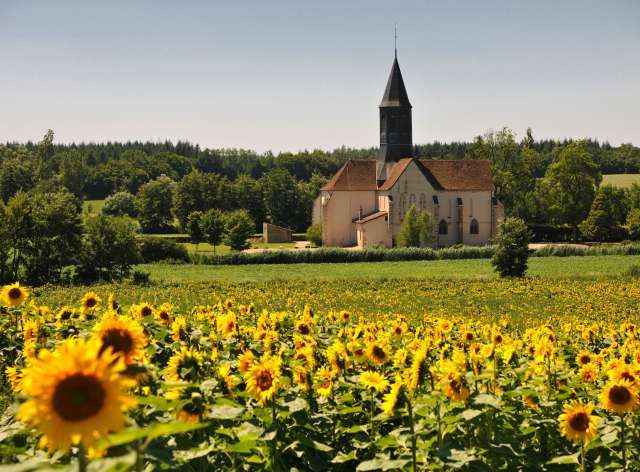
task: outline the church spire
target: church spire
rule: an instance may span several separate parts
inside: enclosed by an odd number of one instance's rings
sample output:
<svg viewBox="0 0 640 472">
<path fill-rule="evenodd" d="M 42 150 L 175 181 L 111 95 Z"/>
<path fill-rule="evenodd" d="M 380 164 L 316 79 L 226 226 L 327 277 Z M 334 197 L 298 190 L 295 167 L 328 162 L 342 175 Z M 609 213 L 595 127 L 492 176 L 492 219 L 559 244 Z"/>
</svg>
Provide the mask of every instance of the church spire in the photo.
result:
<svg viewBox="0 0 640 472">
<path fill-rule="evenodd" d="M 382 185 L 394 164 L 400 159 L 412 157 L 413 146 L 412 141 L 412 129 L 411 106 L 397 59 L 397 51 L 379 108 L 380 118 L 380 150 L 378 155 L 376 169 L 378 185 Z"/>
</svg>

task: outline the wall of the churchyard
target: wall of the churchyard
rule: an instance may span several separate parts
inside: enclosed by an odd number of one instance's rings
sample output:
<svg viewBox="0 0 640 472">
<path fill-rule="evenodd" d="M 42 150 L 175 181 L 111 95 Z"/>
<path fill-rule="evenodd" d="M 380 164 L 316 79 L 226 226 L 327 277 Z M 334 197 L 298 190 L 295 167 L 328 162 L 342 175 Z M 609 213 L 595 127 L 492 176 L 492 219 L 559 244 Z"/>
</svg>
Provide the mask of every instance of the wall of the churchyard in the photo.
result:
<svg viewBox="0 0 640 472">
<path fill-rule="evenodd" d="M 356 232 L 356 228 L 353 220 L 359 216 L 361 212 L 365 215 L 374 211 L 376 207 L 376 191 L 324 191 L 320 195 L 322 207 L 322 219 L 323 245 L 328 246 L 355 246 L 357 242 Z"/>
</svg>

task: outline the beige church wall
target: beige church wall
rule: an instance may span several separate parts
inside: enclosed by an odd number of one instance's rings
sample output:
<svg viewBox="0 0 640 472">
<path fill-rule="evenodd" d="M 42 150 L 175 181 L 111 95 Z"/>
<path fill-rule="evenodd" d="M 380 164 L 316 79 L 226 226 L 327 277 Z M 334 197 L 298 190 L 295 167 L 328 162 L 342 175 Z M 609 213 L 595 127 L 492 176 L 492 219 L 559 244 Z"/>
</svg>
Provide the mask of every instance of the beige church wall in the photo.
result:
<svg viewBox="0 0 640 472">
<path fill-rule="evenodd" d="M 323 244 L 326 246 L 356 246 L 356 231 L 353 219 L 357 218 L 361 208 L 364 215 L 371 213 L 375 210 L 377 201 L 375 191 L 334 191 L 330 192 L 322 192 L 321 196 L 325 202 L 322 213 Z"/>
<path fill-rule="evenodd" d="M 437 246 L 448 246 L 460 243 L 471 245 L 480 245 L 489 243 L 492 236 L 492 204 L 490 191 L 476 192 L 439 192 L 439 218 L 436 225 L 443 219 L 448 222 L 448 235 L 437 234 Z M 457 198 L 462 198 L 462 238 L 459 237 L 459 226 Z M 471 223 L 474 218 L 478 223 L 478 234 L 471 234 Z"/>
<path fill-rule="evenodd" d="M 388 224 L 384 217 L 380 217 L 365 223 L 356 225 L 357 239 L 357 246 L 360 248 L 375 246 L 391 247 L 391 235 L 389 231 Z"/>
</svg>

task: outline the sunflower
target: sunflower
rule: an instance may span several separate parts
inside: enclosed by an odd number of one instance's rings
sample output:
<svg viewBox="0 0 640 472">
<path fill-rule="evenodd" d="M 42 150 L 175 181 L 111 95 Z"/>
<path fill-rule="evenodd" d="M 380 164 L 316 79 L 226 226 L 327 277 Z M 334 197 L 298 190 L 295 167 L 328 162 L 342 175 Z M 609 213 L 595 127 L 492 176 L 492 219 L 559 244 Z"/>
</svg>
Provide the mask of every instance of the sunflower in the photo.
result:
<svg viewBox="0 0 640 472">
<path fill-rule="evenodd" d="M 453 323 L 450 321 L 445 319 L 441 319 L 440 321 L 439 319 L 437 326 L 438 330 L 444 333 L 448 333 L 449 332 L 453 329 Z"/>
<path fill-rule="evenodd" d="M 27 290 L 20 286 L 18 281 L 13 284 L 5 285 L 2 290 L 1 297 L 5 304 L 11 307 L 21 306 L 29 296 Z"/>
<path fill-rule="evenodd" d="M 383 396 L 383 401 L 382 408 L 385 414 L 389 416 L 392 414 L 397 405 L 400 398 L 402 387 L 402 380 L 400 375 L 396 374 L 394 383 L 391 386 L 390 391 Z"/>
<path fill-rule="evenodd" d="M 369 360 L 377 364 L 382 364 L 386 363 L 389 358 L 389 355 L 384 346 L 380 343 L 376 341 L 373 341 L 366 350 L 366 355 Z"/>
<path fill-rule="evenodd" d="M 351 313 L 349 311 L 343 310 L 339 312 L 339 316 L 340 318 L 343 322 L 347 322 L 349 321 L 351 317 Z"/>
<path fill-rule="evenodd" d="M 246 390 L 255 397 L 259 405 L 263 406 L 273 397 L 280 387 L 280 359 L 267 354 L 262 356 L 259 362 L 254 363 L 245 374 Z"/>
<path fill-rule="evenodd" d="M 333 379 L 334 375 L 332 370 L 328 366 L 324 366 L 315 373 L 313 378 L 314 384 L 316 391 L 320 396 L 324 397 L 328 397 L 331 395 L 333 387 Z"/>
<path fill-rule="evenodd" d="M 116 312 L 120 313 L 120 307 L 119 303 L 115 300 L 114 296 L 111 293 L 108 295 L 107 308 L 110 311 Z"/>
<path fill-rule="evenodd" d="M 445 377 L 443 381 L 445 385 L 445 393 L 451 400 L 458 401 L 464 401 L 468 398 L 470 393 L 469 389 L 465 386 L 464 379 L 457 373 L 453 372 L 449 372 Z"/>
<path fill-rule="evenodd" d="M 237 319 L 236 314 L 230 311 L 226 314 L 218 317 L 216 321 L 217 332 L 222 335 L 227 339 L 235 335 L 237 331 Z"/>
<path fill-rule="evenodd" d="M 186 340 L 187 336 L 187 326 L 186 319 L 182 316 L 177 316 L 171 325 L 172 337 L 174 341 Z"/>
<path fill-rule="evenodd" d="M 169 325 L 173 322 L 173 318 L 170 305 L 165 303 L 160 306 L 158 310 L 156 310 L 155 315 L 156 319 L 162 324 Z"/>
<path fill-rule="evenodd" d="M 225 393 L 235 399 L 236 397 L 234 390 L 235 385 L 236 381 L 235 377 L 231 373 L 231 367 L 228 363 L 224 363 L 219 366 L 217 372 L 223 382 Z"/>
<path fill-rule="evenodd" d="M 255 361 L 255 357 L 252 351 L 247 350 L 241 354 L 238 358 L 238 369 L 242 374 L 246 374 L 250 368 L 254 365 Z"/>
<path fill-rule="evenodd" d="M 598 368 L 592 363 L 587 364 L 581 366 L 579 373 L 583 381 L 591 382 L 595 382 L 598 378 Z"/>
<path fill-rule="evenodd" d="M 637 387 L 640 382 L 640 367 L 633 365 L 627 364 L 623 362 L 617 364 L 614 368 L 611 368 L 608 372 L 609 379 L 613 381 L 622 380 L 628 380 L 632 384 Z"/>
<path fill-rule="evenodd" d="M 203 372 L 203 355 L 195 350 L 182 346 L 180 351 L 172 356 L 167 363 L 166 376 L 167 380 L 177 382 L 194 382 L 201 379 Z"/>
<path fill-rule="evenodd" d="M 380 393 L 384 392 L 388 388 L 389 383 L 385 377 L 377 372 L 371 371 L 366 371 L 359 375 L 359 382 L 367 389 L 372 389 Z"/>
<path fill-rule="evenodd" d="M 74 318 L 75 313 L 75 309 L 67 306 L 63 306 L 57 313 L 55 317 L 56 321 L 56 324 L 58 327 L 62 326 L 66 322 Z"/>
<path fill-rule="evenodd" d="M 422 385 L 425 379 L 427 371 L 425 362 L 427 355 L 426 349 L 419 349 L 414 355 L 411 366 L 406 371 L 406 384 L 409 391 L 413 393 L 418 387 Z"/>
<path fill-rule="evenodd" d="M 28 320 L 24 322 L 23 331 L 23 337 L 24 341 L 37 340 L 39 334 L 40 326 L 38 322 L 34 320 Z"/>
<path fill-rule="evenodd" d="M 561 434 L 574 443 L 583 442 L 588 442 L 597 435 L 597 429 L 600 418 L 592 414 L 594 406 L 592 403 L 584 404 L 580 400 L 575 400 L 563 406 L 563 412 L 558 418 Z"/>
<path fill-rule="evenodd" d="M 576 362 L 579 366 L 583 366 L 591 363 L 594 361 L 594 357 L 592 353 L 588 351 L 583 350 L 581 351 L 580 351 L 576 357 Z"/>
<path fill-rule="evenodd" d="M 96 310 L 98 308 L 101 301 L 100 297 L 92 291 L 90 291 L 84 295 L 81 301 L 81 306 L 83 313 L 91 312 Z"/>
<path fill-rule="evenodd" d="M 142 356 L 144 348 L 148 342 L 141 325 L 136 321 L 126 316 L 115 316 L 112 315 L 104 317 L 94 328 L 94 336 L 101 341 L 101 351 L 111 348 L 112 352 L 121 357 L 126 365 L 139 361 Z"/>
<path fill-rule="evenodd" d="M 293 374 L 293 380 L 296 385 L 298 385 L 303 392 L 308 392 L 310 387 L 309 380 L 309 371 L 303 367 L 299 366 L 294 369 Z"/>
<path fill-rule="evenodd" d="M 141 304 L 137 305 L 135 305 L 135 314 L 138 319 L 143 319 L 149 317 L 153 315 L 155 311 L 152 305 L 146 302 L 142 302 Z"/>
<path fill-rule="evenodd" d="M 5 376 L 9 384 L 14 392 L 19 393 L 22 391 L 23 385 L 23 372 L 19 371 L 17 367 L 13 366 L 9 366 L 5 368 Z"/>
<path fill-rule="evenodd" d="M 311 327 L 309 322 L 305 319 L 300 319 L 295 322 L 295 328 L 298 333 L 304 336 L 311 334 Z"/>
<path fill-rule="evenodd" d="M 601 400 L 604 406 L 607 410 L 621 414 L 623 414 L 638 408 L 640 401 L 639 401 L 637 392 L 632 383 L 627 380 L 619 380 L 617 381 L 612 381 L 605 385 L 601 394 Z"/>
<path fill-rule="evenodd" d="M 24 371 L 24 384 L 23 391 L 30 399 L 21 405 L 18 414 L 19 419 L 40 430 L 42 434 L 40 444 L 52 450 L 60 449 L 68 451 L 72 445 L 80 443 L 86 448 L 92 446 L 98 438 L 119 430 L 124 426 L 125 420 L 123 410 L 131 406 L 136 402 L 125 393 L 114 362 L 118 358 L 108 353 L 100 354 L 101 344 L 93 340 L 88 341 L 73 339 L 68 339 L 58 346 L 55 352 L 42 351 L 38 359 L 33 359 Z"/>
</svg>

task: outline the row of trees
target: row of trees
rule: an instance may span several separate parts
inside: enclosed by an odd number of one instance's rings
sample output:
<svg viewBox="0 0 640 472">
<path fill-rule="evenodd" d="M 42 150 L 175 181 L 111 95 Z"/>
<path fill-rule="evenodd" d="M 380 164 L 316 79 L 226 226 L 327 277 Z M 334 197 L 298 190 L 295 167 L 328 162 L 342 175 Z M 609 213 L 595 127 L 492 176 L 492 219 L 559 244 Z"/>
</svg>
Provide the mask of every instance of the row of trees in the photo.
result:
<svg viewBox="0 0 640 472">
<path fill-rule="evenodd" d="M 317 175 L 309 182 L 296 181 L 285 169 L 274 169 L 257 180 L 245 175 L 232 182 L 220 175 L 192 171 L 177 182 L 166 176 L 162 176 L 141 186 L 136 195 L 123 191 L 117 192 L 107 198 L 102 211 L 106 214 L 116 216 L 126 215 L 138 219 L 143 231 L 150 233 L 176 232 L 176 220 L 181 230 L 188 232 L 189 215 L 195 212 L 206 212 L 212 209 L 227 212 L 238 210 L 244 210 L 253 222 L 252 233 L 261 229 L 262 222 L 266 220 L 301 231 L 307 228 L 310 222 L 313 202 L 325 180 Z"/>
<path fill-rule="evenodd" d="M 18 192 L 5 204 L 0 201 L 0 282 L 25 280 L 32 284 L 109 279 L 127 276 L 132 264 L 139 261 L 140 255 L 137 237 L 138 231 L 136 223 L 132 219 L 99 215 L 83 221 L 81 217 L 81 201 L 65 189 L 53 191 L 33 190 L 29 192 Z"/>
</svg>

